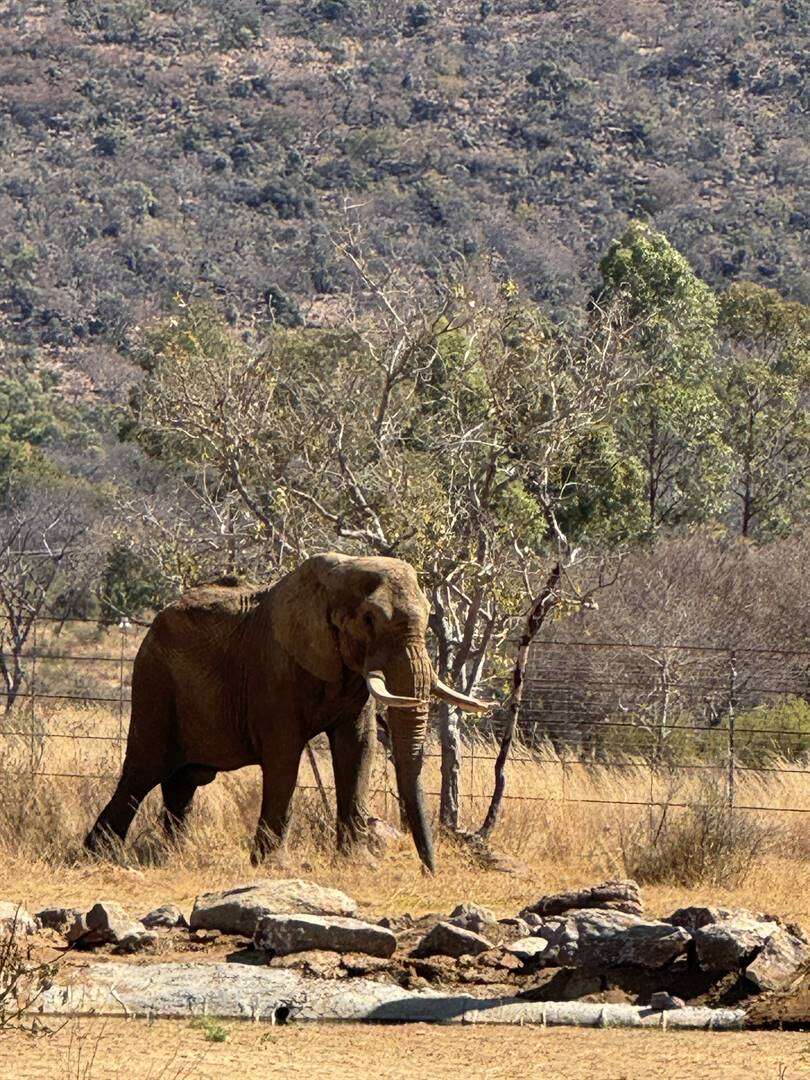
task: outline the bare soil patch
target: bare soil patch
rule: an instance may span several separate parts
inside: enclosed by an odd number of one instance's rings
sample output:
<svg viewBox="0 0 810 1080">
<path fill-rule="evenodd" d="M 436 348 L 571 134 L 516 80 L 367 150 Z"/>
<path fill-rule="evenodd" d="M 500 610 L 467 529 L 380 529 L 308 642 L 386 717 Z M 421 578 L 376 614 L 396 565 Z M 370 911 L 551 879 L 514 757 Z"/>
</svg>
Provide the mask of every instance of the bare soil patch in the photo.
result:
<svg viewBox="0 0 810 1080">
<path fill-rule="evenodd" d="M 737 1080 L 799 1080 L 810 1075 L 810 1035 L 791 1032 L 718 1033 L 518 1028 L 444 1028 L 419 1024 L 398 1026 L 314 1025 L 275 1027 L 245 1023 L 223 1024 L 225 1040 L 215 1044 L 204 1029 L 173 1021 L 144 1022 L 95 1020 L 69 1023 L 51 1035 L 14 1031 L 0 1036 L 0 1077 L 4 1080 L 80 1077 L 85 1080 L 135 1080 L 221 1078 L 250 1075 L 349 1078 L 372 1076 L 394 1080 L 429 1075 L 435 1080 L 465 1076 L 490 1080 L 534 1076 L 572 1080 L 649 1080 L 671 1077 L 680 1080 Z"/>
</svg>

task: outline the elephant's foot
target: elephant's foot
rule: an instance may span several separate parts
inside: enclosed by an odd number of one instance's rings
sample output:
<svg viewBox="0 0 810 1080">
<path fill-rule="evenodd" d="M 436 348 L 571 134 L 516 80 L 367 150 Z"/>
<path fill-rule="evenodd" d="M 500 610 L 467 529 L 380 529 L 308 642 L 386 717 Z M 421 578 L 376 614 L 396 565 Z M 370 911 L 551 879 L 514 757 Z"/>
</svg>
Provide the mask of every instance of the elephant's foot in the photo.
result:
<svg viewBox="0 0 810 1080">
<path fill-rule="evenodd" d="M 335 856 L 335 861 L 347 862 L 365 867 L 371 870 L 376 870 L 379 866 L 379 861 L 369 846 L 367 841 L 363 842 L 345 843 L 339 846 Z"/>
<path fill-rule="evenodd" d="M 108 858 L 112 856 L 116 849 L 120 848 L 123 842 L 122 838 L 108 826 L 96 824 L 88 833 L 84 840 L 83 847 L 87 853 L 100 858 Z"/>
<path fill-rule="evenodd" d="M 254 839 L 250 855 L 250 862 L 253 867 L 270 864 L 282 869 L 289 869 L 290 859 L 285 847 L 283 839 L 265 827 L 260 826 Z"/>
</svg>

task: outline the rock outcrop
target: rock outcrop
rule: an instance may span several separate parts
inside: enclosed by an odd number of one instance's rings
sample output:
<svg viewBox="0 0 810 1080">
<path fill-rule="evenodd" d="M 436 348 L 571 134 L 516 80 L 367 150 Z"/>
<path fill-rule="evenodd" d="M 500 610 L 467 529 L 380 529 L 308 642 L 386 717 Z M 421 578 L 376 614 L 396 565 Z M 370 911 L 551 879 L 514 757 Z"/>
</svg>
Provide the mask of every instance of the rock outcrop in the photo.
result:
<svg viewBox="0 0 810 1080">
<path fill-rule="evenodd" d="M 652 969 L 664 967 L 686 952 L 690 939 L 688 931 L 667 923 L 644 919 L 638 916 L 614 910 L 585 909 L 546 919 L 532 930 L 532 935 L 507 948 L 516 955 L 528 957 L 532 953 L 532 962 L 544 966 L 604 968 L 614 966 L 634 966 Z M 545 946 L 534 950 L 530 944 L 533 938 L 546 942 Z"/>
<path fill-rule="evenodd" d="M 341 891 L 299 879 L 260 880 L 259 881 L 219 892 L 208 893 L 197 897 L 190 918 L 191 929 L 216 929 L 225 933 L 242 934 L 252 937 L 261 918 L 273 914 L 302 914 L 350 917 L 357 911 L 357 903 Z"/>
<path fill-rule="evenodd" d="M 634 880 L 617 880 L 608 881 L 592 887 L 542 897 L 534 904 L 526 907 L 520 913 L 521 918 L 533 914 L 544 918 L 572 911 L 578 911 L 590 908 L 618 911 L 639 916 L 644 912 L 639 887 Z"/>
</svg>

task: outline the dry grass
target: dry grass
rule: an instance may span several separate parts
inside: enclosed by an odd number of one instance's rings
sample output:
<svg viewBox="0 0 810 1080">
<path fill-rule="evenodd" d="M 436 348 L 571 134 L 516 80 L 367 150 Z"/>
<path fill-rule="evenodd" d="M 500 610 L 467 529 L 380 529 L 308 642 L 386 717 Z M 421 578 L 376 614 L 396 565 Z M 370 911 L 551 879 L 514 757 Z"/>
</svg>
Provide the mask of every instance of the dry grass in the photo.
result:
<svg viewBox="0 0 810 1080">
<path fill-rule="evenodd" d="M 199 792 L 187 835 L 177 848 L 168 848 L 157 826 L 159 801 L 155 792 L 142 808 L 116 863 L 92 861 L 81 852 L 81 838 L 111 791 L 120 760 L 118 709 L 97 708 L 61 708 L 36 714 L 37 731 L 57 737 L 34 740 L 38 771 L 68 775 L 31 779 L 32 740 L 29 736 L 8 737 L 0 745 L 0 896 L 34 907 L 57 902 L 90 902 L 103 896 L 124 901 L 137 910 L 166 899 L 188 904 L 199 891 L 280 872 L 278 865 L 256 871 L 249 866 L 248 850 L 258 811 L 258 770 L 250 769 L 223 776 Z M 503 914 L 511 913 L 540 894 L 627 872 L 628 836 L 644 839 L 659 835 L 660 813 L 644 805 L 651 797 L 685 801 L 700 796 L 700 773 L 689 773 L 676 791 L 667 775 L 651 777 L 647 768 L 561 765 L 547 746 L 539 763 L 520 750 L 510 765 L 504 816 L 494 837 L 494 845 L 527 863 L 527 873 L 516 876 L 483 869 L 452 842 L 439 843 L 439 874 L 425 880 L 408 839 L 381 858 L 373 875 L 365 862 L 335 859 L 331 815 L 325 815 L 317 790 L 299 790 L 283 872 L 311 878 L 346 889 L 370 912 L 441 911 L 465 899 L 488 904 Z M 810 924 L 810 851 L 805 814 L 741 813 L 734 819 L 764 827 L 768 841 L 733 887 L 714 884 L 710 875 L 680 885 L 677 873 L 659 872 L 645 889 L 648 910 L 661 913 L 687 901 L 742 904 Z M 796 770 L 782 773 L 744 773 L 738 783 L 738 802 L 781 807 L 810 806 L 808 777 Z M 466 753 L 462 781 L 462 816 L 467 827 L 480 825 L 491 789 L 493 745 L 479 742 Z M 392 771 L 379 753 L 375 767 L 373 809 L 379 816 L 397 821 Z M 438 792 L 439 757 L 434 747 L 426 763 L 428 791 Z M 325 784 L 332 783 L 328 755 L 321 748 L 318 759 Z M 303 786 L 314 784 L 306 758 L 299 778 Z M 685 812 L 670 809 L 666 828 Z M 641 805 L 615 806 L 612 800 Z"/>
</svg>

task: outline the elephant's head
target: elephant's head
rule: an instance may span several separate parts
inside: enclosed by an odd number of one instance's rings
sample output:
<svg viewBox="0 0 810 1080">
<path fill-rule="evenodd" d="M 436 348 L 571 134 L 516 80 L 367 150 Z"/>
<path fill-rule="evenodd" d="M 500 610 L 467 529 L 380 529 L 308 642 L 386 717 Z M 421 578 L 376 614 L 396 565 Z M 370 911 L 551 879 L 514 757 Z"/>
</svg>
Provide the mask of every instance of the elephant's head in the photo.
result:
<svg viewBox="0 0 810 1080">
<path fill-rule="evenodd" d="M 317 678 L 327 682 L 340 682 L 346 669 L 364 676 L 369 692 L 387 708 L 398 787 L 420 858 L 429 870 L 435 870 L 433 844 L 420 778 L 430 696 L 440 697 L 468 711 L 484 711 L 485 705 L 442 684 L 434 672 L 424 643 L 430 608 L 411 565 L 397 559 L 326 554 L 309 559 L 275 587 L 279 604 L 273 606 L 275 635 L 297 662 Z"/>
</svg>

